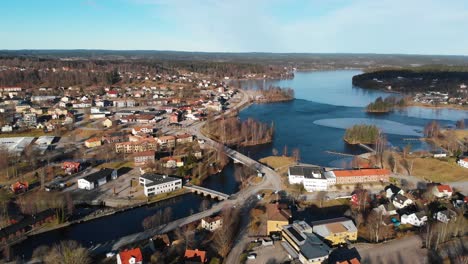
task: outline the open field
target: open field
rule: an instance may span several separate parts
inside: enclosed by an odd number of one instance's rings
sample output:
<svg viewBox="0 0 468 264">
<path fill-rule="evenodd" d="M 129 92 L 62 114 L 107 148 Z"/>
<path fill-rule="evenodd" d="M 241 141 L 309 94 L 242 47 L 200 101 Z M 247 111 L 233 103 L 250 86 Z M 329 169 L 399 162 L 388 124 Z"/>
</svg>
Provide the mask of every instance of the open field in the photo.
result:
<svg viewBox="0 0 468 264">
<path fill-rule="evenodd" d="M 34 129 L 36 130 L 32 130 L 21 132 L 2 133 L 0 133 L 0 138 L 17 137 L 32 137 L 49 136 L 53 136 L 53 133 L 45 133 L 43 130 L 39 129 Z"/>
<path fill-rule="evenodd" d="M 266 157 L 259 160 L 260 162 L 269 166 L 278 171 L 280 175 L 287 172 L 288 167 L 296 163 L 294 159 L 295 158 L 283 156 L 268 156 L 270 157 Z"/>
<path fill-rule="evenodd" d="M 458 140 L 463 141 L 465 140 L 468 141 L 468 129 L 463 130 L 461 129 L 456 129 L 458 130 L 454 130 L 454 132 Z"/>
<path fill-rule="evenodd" d="M 414 161 L 412 174 L 415 176 L 427 179 L 432 181 L 439 182 L 447 182 L 468 180 L 468 169 L 463 168 L 456 164 L 454 158 L 450 158 L 446 161 L 433 158 L 416 158 L 412 160 Z"/>
</svg>

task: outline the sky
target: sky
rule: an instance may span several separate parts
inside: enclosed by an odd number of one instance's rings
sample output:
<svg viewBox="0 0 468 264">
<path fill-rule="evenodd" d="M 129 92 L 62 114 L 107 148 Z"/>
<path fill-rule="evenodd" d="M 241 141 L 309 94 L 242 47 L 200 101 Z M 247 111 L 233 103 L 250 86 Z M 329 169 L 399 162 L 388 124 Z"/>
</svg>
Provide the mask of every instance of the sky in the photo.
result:
<svg viewBox="0 0 468 264">
<path fill-rule="evenodd" d="M 468 55 L 468 0 L 0 0 L 0 49 L 101 49 L 124 50 L 166 50 L 224 52 L 293 52 L 316 53 L 375 53 Z"/>
</svg>

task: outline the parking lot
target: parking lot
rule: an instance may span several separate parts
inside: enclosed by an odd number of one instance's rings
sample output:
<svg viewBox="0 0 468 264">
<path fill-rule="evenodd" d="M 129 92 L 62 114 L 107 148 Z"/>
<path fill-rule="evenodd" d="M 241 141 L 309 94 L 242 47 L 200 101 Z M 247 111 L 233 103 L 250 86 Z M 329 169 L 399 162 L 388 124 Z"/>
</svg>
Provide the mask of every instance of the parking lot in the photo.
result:
<svg viewBox="0 0 468 264">
<path fill-rule="evenodd" d="M 250 254 L 252 254 L 252 253 L 256 255 L 256 259 L 247 259 L 246 263 L 249 264 L 269 264 L 282 263 L 289 260 L 289 258 L 286 252 L 282 246 L 281 245 L 279 241 L 277 241 L 274 245 L 270 246 L 261 246 L 254 248 Z"/>
</svg>

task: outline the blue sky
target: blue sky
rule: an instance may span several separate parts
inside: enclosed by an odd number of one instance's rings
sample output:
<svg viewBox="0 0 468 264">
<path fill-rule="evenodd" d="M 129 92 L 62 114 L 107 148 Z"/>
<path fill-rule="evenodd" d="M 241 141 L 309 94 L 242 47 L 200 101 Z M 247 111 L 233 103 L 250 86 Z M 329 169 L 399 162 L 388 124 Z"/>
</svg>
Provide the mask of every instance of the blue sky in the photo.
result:
<svg viewBox="0 0 468 264">
<path fill-rule="evenodd" d="M 468 55 L 468 0 L 0 0 L 0 49 L 129 49 L 240 52 L 301 52 L 324 53 L 392 53 L 421 54 Z"/>
</svg>

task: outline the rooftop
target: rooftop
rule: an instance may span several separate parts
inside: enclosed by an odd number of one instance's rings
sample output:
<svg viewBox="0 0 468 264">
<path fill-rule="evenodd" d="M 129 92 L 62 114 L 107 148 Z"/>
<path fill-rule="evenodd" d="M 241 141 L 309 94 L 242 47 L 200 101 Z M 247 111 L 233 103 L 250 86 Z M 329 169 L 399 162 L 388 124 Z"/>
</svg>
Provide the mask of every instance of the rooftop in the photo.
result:
<svg viewBox="0 0 468 264">
<path fill-rule="evenodd" d="M 344 217 L 340 217 L 340 218 L 329 219 L 320 221 L 312 222 L 311 224 L 313 227 L 314 234 L 315 233 L 322 237 L 326 237 L 332 234 L 347 232 L 354 232 L 358 231 L 352 220 Z"/>
<path fill-rule="evenodd" d="M 321 168 L 317 166 L 293 166 L 289 168 L 289 173 L 292 175 L 299 175 L 303 176 L 307 178 L 324 178 Z"/>
<path fill-rule="evenodd" d="M 149 187 L 151 186 L 169 182 L 180 180 L 179 178 L 167 176 L 168 175 L 164 175 L 152 173 L 146 173 L 142 175 L 141 174 L 140 178 L 143 178 L 151 182 L 145 184 L 145 187 Z"/>
<path fill-rule="evenodd" d="M 106 168 L 101 169 L 101 170 L 83 177 L 83 179 L 87 180 L 89 182 L 94 182 L 100 179 L 106 178 L 110 176 L 111 176 L 114 171 L 114 169 Z"/>
<path fill-rule="evenodd" d="M 389 175 L 390 171 L 386 169 L 359 169 L 355 170 L 335 170 L 333 171 L 336 177 L 346 177 L 365 176 L 384 175 Z"/>
<path fill-rule="evenodd" d="M 141 251 L 139 248 L 133 248 L 135 249 L 126 250 L 119 252 L 119 257 L 121 261 L 122 264 L 129 264 L 131 258 L 135 258 L 135 262 L 139 262 L 143 261 L 143 259 Z"/>
</svg>

